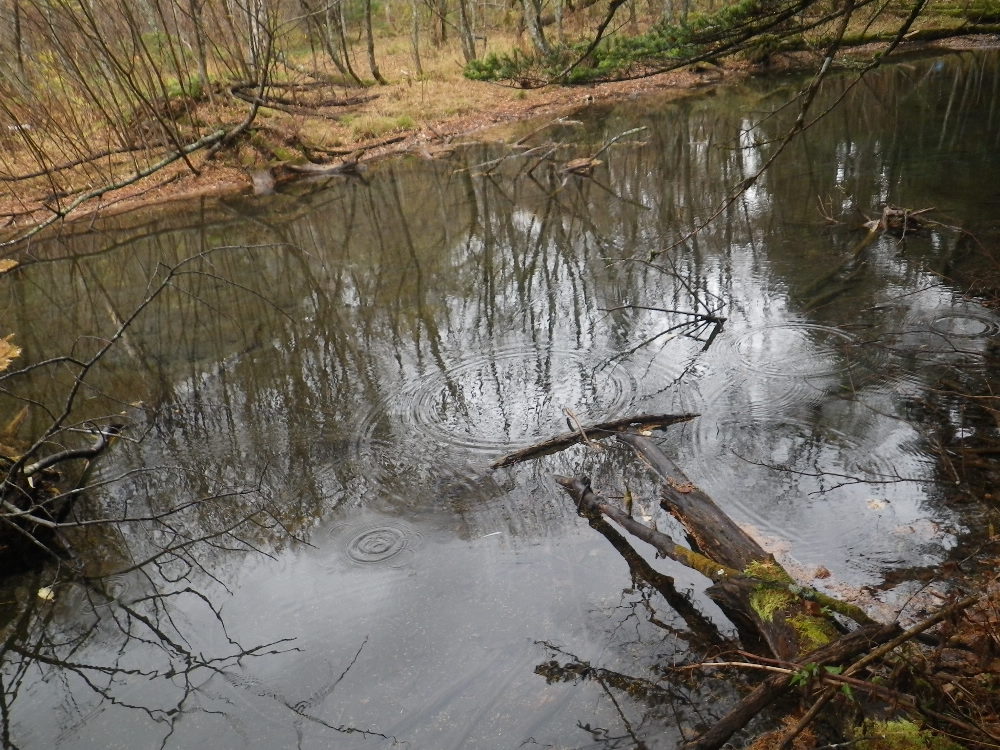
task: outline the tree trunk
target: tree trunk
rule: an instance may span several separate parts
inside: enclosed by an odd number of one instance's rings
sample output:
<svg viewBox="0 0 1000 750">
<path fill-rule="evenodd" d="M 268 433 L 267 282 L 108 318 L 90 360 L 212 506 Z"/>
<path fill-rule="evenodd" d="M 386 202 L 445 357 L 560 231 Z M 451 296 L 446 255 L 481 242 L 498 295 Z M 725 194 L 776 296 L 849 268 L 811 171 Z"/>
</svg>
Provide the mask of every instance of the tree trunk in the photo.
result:
<svg viewBox="0 0 1000 750">
<path fill-rule="evenodd" d="M 199 80 L 203 94 L 207 94 L 210 101 L 214 101 L 209 80 L 205 34 L 202 11 L 204 0 L 190 0 L 189 7 L 195 41 L 195 51 L 197 60 Z"/>
<path fill-rule="evenodd" d="M 412 55 L 415 75 L 423 76 L 423 71 L 421 62 L 419 44 L 419 11 L 418 0 L 411 0 L 411 31 L 410 36 Z"/>
<path fill-rule="evenodd" d="M 432 41 L 435 47 L 443 45 L 447 40 L 447 15 L 448 9 L 447 4 L 447 0 L 436 0 L 436 4 L 432 4 L 436 17 L 435 21 L 432 25 Z"/>
<path fill-rule="evenodd" d="M 346 77 L 348 74 L 337 49 L 337 44 L 328 20 L 329 5 L 322 11 L 316 11 L 312 6 L 309 0 L 300 0 L 307 28 L 311 32 L 310 36 L 316 34 L 314 38 L 326 53 L 328 57 L 338 71 Z M 321 12 L 324 18 L 319 17 Z"/>
<path fill-rule="evenodd" d="M 344 0 L 337 0 L 334 4 L 328 5 L 326 10 L 328 26 L 331 34 L 335 31 L 343 56 L 342 60 L 349 76 L 359 85 L 363 85 L 361 78 L 354 70 L 350 59 L 351 55 L 346 33 L 346 23 L 344 17 Z"/>
<path fill-rule="evenodd" d="M 372 24 L 372 5 L 371 0 L 365 0 L 364 9 L 364 17 L 367 45 L 367 53 L 370 70 L 374 79 L 381 85 L 385 85 L 387 82 L 382 76 L 377 65 Z"/>
<path fill-rule="evenodd" d="M 468 0 L 458 0 L 458 4 L 460 16 L 460 33 L 463 52 L 466 62 L 470 62 L 477 57 L 474 34 L 473 34 L 468 6 Z"/>
<path fill-rule="evenodd" d="M 14 0 L 13 5 L 13 42 L 16 52 L 16 69 L 21 82 L 26 84 L 23 47 L 22 31 L 21 26 L 20 0 Z"/>
<path fill-rule="evenodd" d="M 547 55 L 551 54 L 551 47 L 545 37 L 540 20 L 539 8 L 535 0 L 521 0 L 525 26 L 536 50 L 543 55 Z"/>
</svg>

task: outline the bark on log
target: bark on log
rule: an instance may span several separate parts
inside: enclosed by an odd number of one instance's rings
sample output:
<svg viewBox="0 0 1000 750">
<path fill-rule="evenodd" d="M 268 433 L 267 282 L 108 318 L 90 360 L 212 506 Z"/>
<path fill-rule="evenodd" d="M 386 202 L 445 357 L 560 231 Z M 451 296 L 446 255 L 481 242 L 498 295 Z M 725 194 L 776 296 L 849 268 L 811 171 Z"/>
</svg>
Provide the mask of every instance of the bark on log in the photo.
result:
<svg viewBox="0 0 1000 750">
<path fill-rule="evenodd" d="M 692 483 L 681 470 L 654 442 L 643 436 L 630 433 L 621 433 L 617 437 L 636 451 L 664 481 L 661 492 L 662 506 L 683 524 L 693 548 L 710 558 L 738 570 L 744 570 L 753 563 L 765 560 L 774 562 L 774 558 L 717 506 L 711 498 Z"/>
</svg>

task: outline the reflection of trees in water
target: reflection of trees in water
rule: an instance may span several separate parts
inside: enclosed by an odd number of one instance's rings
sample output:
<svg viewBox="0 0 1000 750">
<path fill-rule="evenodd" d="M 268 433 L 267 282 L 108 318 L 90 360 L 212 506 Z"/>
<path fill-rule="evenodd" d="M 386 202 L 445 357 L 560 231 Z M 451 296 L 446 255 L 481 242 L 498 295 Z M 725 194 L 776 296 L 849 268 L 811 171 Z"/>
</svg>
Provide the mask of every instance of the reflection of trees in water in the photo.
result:
<svg viewBox="0 0 1000 750">
<path fill-rule="evenodd" d="M 675 310 L 696 309 L 706 299 L 726 301 L 723 316 L 747 317 L 761 289 L 774 307 L 793 305 L 797 288 L 805 289 L 819 252 L 830 253 L 835 246 L 802 241 L 790 261 L 767 259 L 774 246 L 814 236 L 810 202 L 796 199 L 804 190 L 794 170 L 766 175 L 756 201 L 735 204 L 718 222 L 669 255 L 672 277 L 666 277 L 652 264 L 619 261 L 660 252 L 713 210 L 732 182 L 743 178 L 753 149 L 766 159 L 769 119 L 746 138 L 747 113 L 767 110 L 771 95 L 750 92 L 722 105 L 691 99 L 668 108 L 668 127 L 649 127 L 647 147 L 615 146 L 594 176 L 621 200 L 586 179 L 564 180 L 538 169 L 530 180 L 515 163 L 478 178 L 470 167 L 483 162 L 482 149 L 459 149 L 450 161 L 424 165 L 401 162 L 377 171 L 370 183 L 340 182 L 328 188 L 277 196 L 269 214 L 250 201 L 229 201 L 228 208 L 250 224 L 226 223 L 224 237 L 215 229 L 152 234 L 141 264 L 220 241 L 274 243 L 274 248 L 229 256 L 217 272 L 265 295 L 288 319 L 251 297 L 214 289 L 210 276 L 154 312 L 148 330 L 134 336 L 134 353 L 147 362 L 141 371 L 122 365 L 120 390 L 139 392 L 155 381 L 180 420 L 163 410 L 151 420 L 173 451 L 196 455 L 206 441 L 223 441 L 218 450 L 251 461 L 264 445 L 272 475 L 300 480 L 303 496 L 326 496 L 337 489 L 316 474 L 315 436 L 341 433 L 359 417 L 356 404 L 383 405 L 430 375 L 441 379 L 441 400 L 475 430 L 476 402 L 486 389 L 499 419 L 482 423 L 482 431 L 499 432 L 525 406 L 495 366 L 478 368 L 473 389 L 452 374 L 473 352 L 490 361 L 499 338 L 538 362 L 537 387 L 552 383 L 554 342 L 610 357 L 670 326 L 657 311 L 632 308 L 603 313 L 626 302 Z M 895 67 L 856 90 L 867 128 L 855 138 L 857 114 L 833 116 L 804 137 L 800 151 L 821 173 L 805 189 L 819 194 L 847 185 L 857 194 L 874 194 L 898 151 L 862 139 L 907 103 L 912 93 L 912 74 Z M 96 328 L 120 292 L 100 288 L 106 277 L 136 288 L 143 277 L 134 267 L 113 260 L 78 265 L 87 298 L 60 295 Z M 396 441 L 423 428 L 391 410 L 374 415 L 370 433 Z M 870 273 L 847 301 L 852 307 L 879 299 L 879 277 Z M 845 144 L 836 173 L 823 174 L 829 137 Z M 621 130 L 621 113 L 597 119 L 588 132 Z M 663 118 L 664 110 L 637 104 L 626 117 Z M 167 338 L 173 351 L 142 353 L 143 342 Z M 671 339 L 667 358 L 689 362 L 692 353 Z M 836 305 L 815 314 L 821 321 L 840 322 Z M 663 374 L 659 389 L 675 386 L 676 373 Z M 844 82 L 830 80 L 828 97 L 835 98 Z M 312 423 L 308 439 L 302 439 L 302 419 Z M 974 68 L 964 80 L 982 79 Z M 319 508 L 302 508 L 303 518 Z"/>
<path fill-rule="evenodd" d="M 549 642 L 540 642 L 551 658 L 536 665 L 535 672 L 550 683 L 596 683 L 607 697 L 621 728 L 595 726 L 589 718 L 579 720 L 578 727 L 588 733 L 599 747 L 645 747 L 642 737 L 649 736 L 649 726 L 665 719 L 680 730 L 682 737 L 687 727 L 712 725 L 718 718 L 714 714 L 733 699 L 732 688 L 714 679 L 704 680 L 697 672 L 684 669 L 684 664 L 697 663 L 707 654 L 716 652 L 729 639 L 720 635 L 718 626 L 698 608 L 688 595 L 675 590 L 673 579 L 654 569 L 615 528 L 600 518 L 590 518 L 590 525 L 605 537 L 627 562 L 632 580 L 631 587 L 623 591 L 620 603 L 608 614 L 609 643 L 601 663 L 624 658 L 629 664 L 628 671 L 610 668 L 572 653 L 572 649 Z M 637 643 L 656 643 L 656 661 L 645 666 L 621 656 L 619 652 L 634 652 Z M 685 643 L 685 648 L 677 649 L 672 657 L 668 653 L 671 643 Z"/>
<path fill-rule="evenodd" d="M 270 285 L 288 280 L 287 302 L 324 320 L 329 330 L 315 330 L 332 356 L 322 364 L 339 368 L 343 380 L 371 375 L 363 360 L 389 339 L 397 350 L 382 357 L 379 368 L 396 359 L 396 370 L 434 368 L 447 375 L 457 338 L 469 346 L 484 346 L 495 335 L 517 333 L 535 342 L 569 336 L 581 346 L 593 346 L 599 334 L 610 349 L 634 341 L 652 325 L 648 317 L 620 314 L 606 330 L 597 329 L 598 310 L 619 304 L 624 296 L 649 295 L 660 306 L 683 310 L 693 302 L 685 285 L 664 280 L 651 267 L 611 265 L 618 257 L 659 251 L 712 210 L 731 182 L 744 178 L 746 154 L 757 149 L 765 159 L 770 127 L 780 133 L 780 118 L 765 120 L 739 149 L 741 129 L 748 126 L 745 109 L 766 110 L 772 97 L 747 93 L 727 108 L 696 100 L 670 107 L 669 126 L 648 130 L 649 148 L 616 147 L 607 153 L 608 167 L 596 175 L 624 198 L 618 202 L 586 180 L 516 179 L 502 170 L 479 179 L 467 168 L 481 161 L 478 150 L 458 151 L 453 162 L 418 167 L 404 164 L 385 168 L 370 185 L 351 183 L 311 194 L 279 197 L 280 215 L 263 216 L 249 203 L 239 213 L 254 220 L 255 240 L 287 243 L 302 250 L 257 254 L 253 271 Z M 855 89 L 862 105 L 841 116 L 839 109 L 803 138 L 802 153 L 822 171 L 829 152 L 824 140 L 836 131 L 844 144 L 831 186 L 818 181 L 806 188 L 820 195 L 836 188 L 854 195 L 878 195 L 882 184 L 902 184 L 907 175 L 888 172 L 908 146 L 912 128 L 890 128 L 898 145 L 888 147 L 866 135 L 886 132 L 885 119 L 910 119 L 904 108 L 914 98 L 914 73 L 896 66 Z M 769 197 L 761 205 L 738 204 L 673 259 L 682 277 L 727 298 L 734 307 L 743 304 L 747 280 L 736 277 L 735 255 L 756 254 L 761 240 L 796 242 L 794 227 L 809 217 L 810 203 L 792 199 L 804 185 L 779 169 L 760 184 Z M 229 324 L 209 319 L 167 329 L 194 338 L 186 344 L 195 357 L 198 341 L 231 350 L 218 336 Z M 954 75 L 965 99 L 985 88 L 983 70 L 969 63 L 970 71 Z M 777 270 L 792 284 L 818 257 L 808 255 Z M 397 383 L 369 384 L 368 398 L 387 394 Z M 828 97 L 836 98 L 845 81 L 830 79 Z M 202 244 L 219 239 L 210 230 L 199 239 Z M 872 297 L 879 288 L 872 279 L 865 287 Z M 239 323 L 247 317 L 234 310 Z"/>
<path fill-rule="evenodd" d="M 1 652 L 3 686 L 0 696 L 4 748 L 19 747 L 19 732 L 28 724 L 27 735 L 41 742 L 66 740 L 97 713 L 114 707 L 138 712 L 161 726 L 165 739 L 171 735 L 178 721 L 195 708 L 200 685 L 214 673 L 220 673 L 256 656 L 290 649 L 287 640 L 246 646 L 228 636 L 221 610 L 193 581 L 155 582 L 149 572 L 131 579 L 137 583 L 131 590 L 108 586 L 105 578 L 86 579 L 48 569 L 21 579 L 16 589 L 5 592 L 17 598 L 5 606 L 5 635 Z M 35 695 L 39 681 L 63 684 L 74 699 L 58 707 L 42 705 Z M 205 630 L 195 635 L 187 625 L 196 618 Z M 57 582 L 40 588 L 41 581 L 50 581 L 54 574 Z M 217 644 L 209 651 L 204 646 L 214 640 Z M 153 694 L 144 686 L 159 685 Z"/>
</svg>

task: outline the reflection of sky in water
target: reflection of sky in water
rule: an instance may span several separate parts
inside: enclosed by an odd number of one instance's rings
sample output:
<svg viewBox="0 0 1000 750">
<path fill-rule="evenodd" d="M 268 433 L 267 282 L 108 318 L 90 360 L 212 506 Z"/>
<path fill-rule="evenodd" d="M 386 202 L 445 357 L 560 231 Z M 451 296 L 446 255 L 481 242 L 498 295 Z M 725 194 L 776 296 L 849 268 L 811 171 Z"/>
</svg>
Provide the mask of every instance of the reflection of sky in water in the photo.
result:
<svg viewBox="0 0 1000 750">
<path fill-rule="evenodd" d="M 649 120 L 648 144 L 611 149 L 597 174 L 605 188 L 581 179 L 542 185 L 517 174 L 474 179 L 451 164 L 386 167 L 367 184 L 330 187 L 351 211 L 305 210 L 324 193 L 273 197 L 275 212 L 254 229 L 255 242 L 290 200 L 302 218 L 274 232 L 307 252 L 277 257 L 273 278 L 246 272 L 291 319 L 272 323 L 260 336 L 230 336 L 227 326 L 262 313 L 240 307 L 200 319 L 184 307 L 194 295 L 164 303 L 163 330 L 221 331 L 198 349 L 218 356 L 158 361 L 169 407 L 151 416 L 151 438 L 123 446 L 101 470 L 107 477 L 131 464 L 182 464 L 190 473 L 141 486 L 151 494 L 182 495 L 212 481 L 259 482 L 282 522 L 313 546 L 276 544 L 274 560 L 207 550 L 200 564 L 233 590 L 231 596 L 213 586 L 232 636 L 251 642 L 294 636 L 296 652 L 247 660 L 227 676 L 206 673 L 170 745 L 231 747 L 384 747 L 381 737 L 340 734 L 337 725 L 377 730 L 418 747 L 515 747 L 524 742 L 585 744 L 578 722 L 622 723 L 597 684 L 547 684 L 533 669 L 552 655 L 536 641 L 548 641 L 604 666 L 652 678 L 656 662 L 685 656 L 687 644 L 653 625 L 620 557 L 576 515 L 550 475 L 588 473 L 607 495 L 622 494 L 625 476 L 645 514 L 657 518 L 654 483 L 625 451 L 576 449 L 490 475 L 485 468 L 498 454 L 566 430 L 566 408 L 587 422 L 637 412 L 698 411 L 699 419 L 667 430 L 661 441 L 695 483 L 806 577 L 820 564 L 832 571 L 831 586 L 877 584 L 886 569 L 940 562 L 962 531 L 962 518 L 941 505 L 925 425 L 910 420 L 906 400 L 920 395 L 939 372 L 981 352 L 998 327 L 994 314 L 960 299 L 928 268 L 953 246 L 940 237 L 877 241 L 855 269 L 848 251 L 860 236 L 843 228 L 821 231 L 816 195 L 853 209 L 937 186 L 933 168 L 889 163 L 887 155 L 919 153 L 890 143 L 906 133 L 846 136 L 836 113 L 703 234 L 665 252 L 694 218 L 708 216 L 733 182 L 757 170 L 779 128 L 768 120 L 750 130 L 738 92 L 648 114 L 630 108 L 594 117 L 599 138 Z M 128 710 L 75 708 L 49 683 L 35 682 L 28 692 L 37 705 L 16 719 L 37 744 L 112 747 L 161 731 Z M 679 739 L 669 710 L 623 699 L 625 712 L 653 746 L 674 747 Z M 614 309 L 624 301 L 669 310 L 712 312 L 728 319 L 707 350 L 707 332 L 682 327 L 662 338 L 657 333 L 686 319 L 677 313 Z M 224 644 L 203 608 L 178 603 L 175 615 L 212 648 Z M 650 561 L 677 578 L 678 588 L 700 590 L 698 578 L 662 561 Z M 648 266 L 649 253 L 666 252 L 674 274 Z M 212 520 L 191 515 L 175 522 L 187 534 Z M 655 617 L 681 628 L 678 617 L 659 601 Z M 40 719 L 52 712 L 70 718 L 49 730 Z M 882 112 L 862 99 L 858 111 Z"/>
</svg>

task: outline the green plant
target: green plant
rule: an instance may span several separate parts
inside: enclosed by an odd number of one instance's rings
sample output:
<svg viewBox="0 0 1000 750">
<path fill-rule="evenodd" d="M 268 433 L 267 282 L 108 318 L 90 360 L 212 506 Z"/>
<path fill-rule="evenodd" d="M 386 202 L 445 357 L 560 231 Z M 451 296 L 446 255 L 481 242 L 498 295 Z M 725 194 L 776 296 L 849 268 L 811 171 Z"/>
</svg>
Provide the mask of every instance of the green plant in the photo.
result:
<svg viewBox="0 0 1000 750">
<path fill-rule="evenodd" d="M 921 727 L 910 719 L 898 719 L 889 721 L 867 720 L 855 732 L 857 747 L 863 750 L 964 750 L 961 746 L 933 730 Z"/>
<path fill-rule="evenodd" d="M 809 663 L 793 674 L 789 681 L 790 685 L 794 686 L 807 685 L 825 675 L 840 675 L 844 669 L 840 666 L 821 666 L 815 663 Z M 840 687 L 841 692 L 853 701 L 854 697 L 852 686 L 843 683 Z"/>
</svg>

